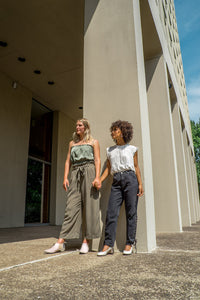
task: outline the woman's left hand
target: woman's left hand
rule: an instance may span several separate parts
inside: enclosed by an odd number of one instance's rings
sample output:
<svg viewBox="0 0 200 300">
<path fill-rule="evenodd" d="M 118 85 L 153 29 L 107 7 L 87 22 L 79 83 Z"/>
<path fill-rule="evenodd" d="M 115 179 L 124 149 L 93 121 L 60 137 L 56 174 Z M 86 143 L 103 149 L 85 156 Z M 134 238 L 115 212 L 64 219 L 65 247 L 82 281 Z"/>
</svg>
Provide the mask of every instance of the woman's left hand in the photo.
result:
<svg viewBox="0 0 200 300">
<path fill-rule="evenodd" d="M 139 185 L 138 189 L 139 187 L 139 191 L 137 195 L 138 196 L 140 197 L 143 196 L 144 192 L 143 187 L 142 185 Z"/>
<path fill-rule="evenodd" d="M 92 183 L 93 187 L 95 187 L 98 191 L 101 187 L 101 182 L 100 178 L 95 178 L 93 182 Z"/>
</svg>

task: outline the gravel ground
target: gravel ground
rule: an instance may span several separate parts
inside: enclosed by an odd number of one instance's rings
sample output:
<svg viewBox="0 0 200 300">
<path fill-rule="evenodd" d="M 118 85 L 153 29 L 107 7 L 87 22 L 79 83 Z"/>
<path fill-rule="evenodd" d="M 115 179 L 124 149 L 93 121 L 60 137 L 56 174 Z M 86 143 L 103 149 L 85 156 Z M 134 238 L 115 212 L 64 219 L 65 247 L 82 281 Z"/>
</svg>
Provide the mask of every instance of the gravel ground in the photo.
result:
<svg viewBox="0 0 200 300">
<path fill-rule="evenodd" d="M 50 300 L 65 299 L 136 299 L 140 300 L 151 299 L 181 299 L 200 300 L 200 222 L 190 227 L 184 229 L 183 233 L 163 234 L 157 234 L 157 249 L 151 253 L 139 253 L 128 256 L 124 256 L 119 252 L 103 257 L 97 257 L 96 252 L 90 252 L 85 255 L 80 255 L 77 249 L 81 245 L 77 244 L 71 244 L 70 249 L 62 253 L 51 255 L 46 255 L 42 252 L 53 243 L 61 228 L 57 226 L 32 227 L 9 229 L 0 229 L 0 252 L 1 256 L 0 267 L 0 299 L 4 300 L 9 299 L 19 300 L 28 299 L 46 299 Z"/>
</svg>

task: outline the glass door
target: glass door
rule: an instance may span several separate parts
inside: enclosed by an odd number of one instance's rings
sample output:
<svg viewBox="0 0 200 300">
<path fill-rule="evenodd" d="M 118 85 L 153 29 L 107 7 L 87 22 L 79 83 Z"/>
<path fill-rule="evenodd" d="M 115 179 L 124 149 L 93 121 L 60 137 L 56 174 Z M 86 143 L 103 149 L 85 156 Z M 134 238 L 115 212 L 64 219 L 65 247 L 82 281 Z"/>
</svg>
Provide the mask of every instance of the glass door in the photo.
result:
<svg viewBox="0 0 200 300">
<path fill-rule="evenodd" d="M 49 223 L 49 204 L 50 196 L 49 198 L 50 190 L 50 163 L 37 159 L 33 157 L 29 157 L 28 161 L 27 182 L 26 198 L 25 217 L 25 223 Z"/>
<path fill-rule="evenodd" d="M 33 99 L 32 107 L 31 124 L 30 129 L 29 150 L 29 154 L 27 174 L 26 204 L 25 207 L 25 223 L 49 223 L 50 198 L 50 186 L 51 164 L 52 131 L 53 114 L 50 110 L 39 103 Z"/>
</svg>

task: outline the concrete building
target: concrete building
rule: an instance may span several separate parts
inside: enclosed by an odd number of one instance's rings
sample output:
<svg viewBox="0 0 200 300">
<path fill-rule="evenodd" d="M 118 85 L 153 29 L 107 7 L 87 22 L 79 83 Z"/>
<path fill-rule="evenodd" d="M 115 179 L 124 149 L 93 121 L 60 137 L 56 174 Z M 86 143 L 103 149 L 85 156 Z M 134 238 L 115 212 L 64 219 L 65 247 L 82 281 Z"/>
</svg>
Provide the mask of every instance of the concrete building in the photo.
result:
<svg viewBox="0 0 200 300">
<path fill-rule="evenodd" d="M 188 226 L 200 220 L 200 210 L 195 163 L 182 61 L 173 0 L 84 0 L 32 1 L 11 2 L 2 0 L 1 5 L 2 17 L 0 21 L 0 124 L 1 140 L 0 155 L 1 185 L 0 208 L 0 227 L 19 227 L 32 222 L 56 224 L 62 224 L 66 196 L 62 186 L 64 164 L 68 147 L 76 120 L 83 116 L 90 120 L 93 135 L 99 140 L 101 148 L 102 169 L 106 158 L 106 147 L 112 145 L 109 129 L 111 122 L 118 119 L 130 120 L 134 127 L 134 138 L 133 143 L 139 147 L 139 162 L 146 194 L 139 201 L 137 238 L 139 251 L 152 251 L 156 246 L 156 232 L 181 232 L 183 226 Z M 125 236 L 125 216 L 123 208 L 118 223 L 116 246 L 119 250 L 123 248 Z M 111 180 L 107 180 L 103 186 L 101 194 L 101 214 L 103 227 Z M 93 244 L 94 249 L 98 248 L 99 241 L 95 240 Z"/>
</svg>

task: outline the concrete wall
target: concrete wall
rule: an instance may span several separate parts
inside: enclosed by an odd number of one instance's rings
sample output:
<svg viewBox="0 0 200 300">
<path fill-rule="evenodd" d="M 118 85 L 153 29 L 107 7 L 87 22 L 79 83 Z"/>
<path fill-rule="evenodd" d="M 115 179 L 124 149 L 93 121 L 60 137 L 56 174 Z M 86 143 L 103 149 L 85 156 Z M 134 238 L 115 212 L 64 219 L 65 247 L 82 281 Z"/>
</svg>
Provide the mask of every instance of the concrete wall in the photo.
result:
<svg viewBox="0 0 200 300">
<path fill-rule="evenodd" d="M 176 99 L 171 99 L 172 111 L 173 125 L 175 140 L 176 156 L 177 162 L 177 166 L 179 185 L 181 211 L 182 223 L 183 226 L 190 226 L 191 224 L 190 208 L 189 199 L 189 195 L 187 181 L 187 177 L 186 164 L 184 150 L 183 140 L 181 126 L 181 122 L 179 109 L 178 104 Z"/>
<path fill-rule="evenodd" d="M 156 232 L 177 232 L 182 230 L 182 225 L 180 209 L 180 203 L 179 188 L 177 174 L 177 168 L 175 148 L 173 126 L 171 111 L 171 106 L 169 96 L 167 74 L 163 57 L 161 57 L 150 60 L 146 62 L 147 93 L 148 97 L 150 128 L 152 151 L 153 170 L 154 188 L 155 209 L 156 225 Z"/>
<path fill-rule="evenodd" d="M 195 221 L 196 223 L 199 219 L 198 212 L 198 204 L 199 202 L 197 198 L 196 187 L 195 181 L 194 166 L 194 157 L 191 149 L 190 153 L 190 157 L 191 173 L 192 185 L 193 189 L 193 193 L 194 209 L 195 217 Z"/>
<path fill-rule="evenodd" d="M 72 140 L 72 135 L 75 130 L 75 121 L 69 118 L 64 114 L 60 112 L 54 112 L 53 127 L 52 155 L 51 183 L 50 209 L 50 223 L 58 225 L 62 224 L 63 221 L 66 202 L 66 193 L 62 186 L 63 182 L 64 170 L 64 166 L 67 155 L 69 141 Z"/>
<path fill-rule="evenodd" d="M 198 183 L 197 178 L 197 173 L 196 168 L 195 159 L 193 156 L 193 168 L 194 184 L 195 194 L 196 204 L 197 220 L 198 222 L 200 219 L 200 206 L 199 191 Z"/>
<path fill-rule="evenodd" d="M 0 75 L 0 134 L 1 138 L 0 155 L 1 158 L 0 163 L 1 176 L 0 183 L 0 227 L 13 227 L 24 226 L 25 199 L 26 193 L 26 182 L 27 172 L 28 150 L 29 136 L 32 98 L 32 94 L 19 85 L 14 90 L 12 87 L 12 81 L 1 73 Z"/>
<path fill-rule="evenodd" d="M 200 218 L 200 207 L 199 194 L 199 190 L 197 178 L 197 173 L 195 161 L 195 159 L 193 156 L 193 167 L 194 183 L 195 194 L 196 200 L 196 205 L 197 219 L 199 222 Z"/>
<path fill-rule="evenodd" d="M 111 123 L 118 119 L 127 120 L 133 124 L 134 130 L 134 136 L 133 143 L 139 147 L 139 162 L 146 195 L 139 200 L 138 213 L 138 227 L 137 231 L 138 247 L 139 251 L 151 251 L 156 245 L 153 201 L 151 163 L 151 151 L 150 147 L 147 104 L 141 108 L 141 98 L 146 92 L 144 69 L 142 53 L 142 41 L 140 20 L 139 1 L 134 3 L 135 7 L 133 9 L 133 1 L 107 0 L 96 2 L 95 8 L 93 0 L 86 0 L 85 5 L 85 18 L 88 24 L 85 28 L 84 49 L 84 116 L 90 120 L 94 136 L 99 140 L 101 147 L 101 158 L 103 167 L 106 160 L 106 147 L 113 145 L 109 130 Z M 126 235 L 125 230 L 125 217 L 124 208 L 122 208 L 118 222 L 116 242 L 117 249 L 123 249 Z M 101 203 L 102 226 L 105 222 L 108 198 L 110 193 L 111 177 L 103 184 Z M 93 248 L 98 248 L 98 241 L 93 243 Z M 141 66 L 141 73 L 138 72 L 137 63 Z M 101 249 L 104 236 L 102 236 L 100 247 Z M 90 19 L 92 9 L 94 15 Z M 142 127 L 141 114 L 142 118 L 144 127 Z M 101 233 L 104 235 L 104 226 Z M 139 83 L 139 76 L 142 81 Z M 144 135 L 146 129 L 146 139 Z M 144 160 L 144 150 L 146 155 Z"/>
<path fill-rule="evenodd" d="M 2 158 L 0 162 L 1 177 L 0 184 L 1 191 L 0 202 L 0 228 L 24 226 L 25 200 L 26 194 L 27 167 L 31 111 L 32 93 L 18 85 L 16 89 L 12 89 L 12 81 L 0 73 L 0 99 L 1 103 L 0 114 L 0 133 L 2 140 L 0 150 L 0 154 Z M 72 134 L 75 128 L 75 121 L 70 119 L 64 114 L 60 112 L 54 112 L 53 129 L 52 162 L 51 175 L 50 218 L 50 223 L 58 225 L 62 224 L 65 208 L 66 194 L 62 186 L 64 170 L 64 165 L 68 149 L 68 143 L 72 138 Z"/>
<path fill-rule="evenodd" d="M 190 213 L 191 223 L 193 223 L 195 222 L 194 207 L 193 203 L 192 186 L 191 175 L 190 168 L 190 164 L 188 148 L 188 141 L 187 137 L 186 130 L 185 128 L 182 128 L 183 136 L 183 140 L 184 150 L 186 165 L 187 179 L 188 193 L 189 193 L 188 197 L 190 209 Z"/>
</svg>

